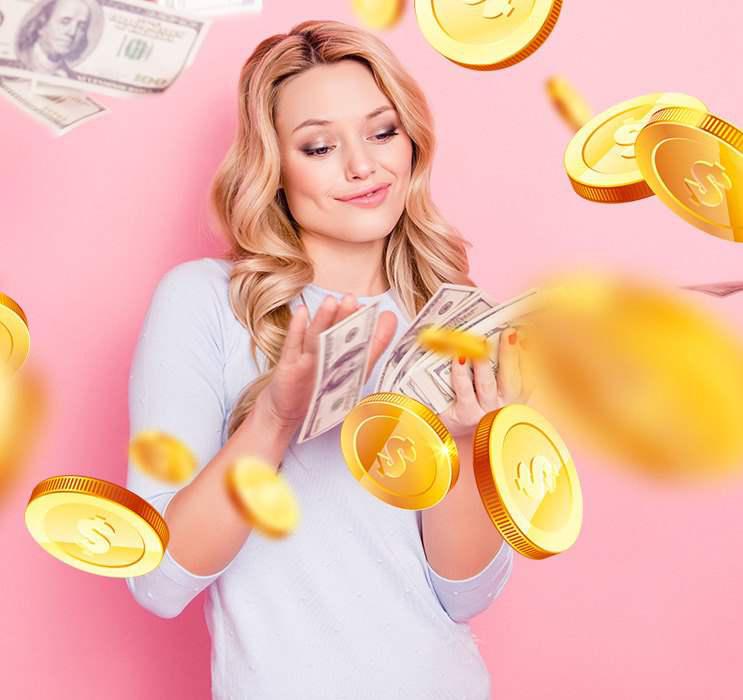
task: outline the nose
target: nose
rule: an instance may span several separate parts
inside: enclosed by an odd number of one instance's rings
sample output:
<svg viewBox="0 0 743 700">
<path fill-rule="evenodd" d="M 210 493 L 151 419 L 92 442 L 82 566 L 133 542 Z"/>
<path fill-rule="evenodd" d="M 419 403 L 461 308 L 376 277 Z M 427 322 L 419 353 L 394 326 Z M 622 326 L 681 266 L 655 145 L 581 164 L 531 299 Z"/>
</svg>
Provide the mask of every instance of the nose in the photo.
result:
<svg viewBox="0 0 743 700">
<path fill-rule="evenodd" d="M 363 180 L 374 174 L 376 170 L 376 165 L 368 149 L 373 147 L 362 140 L 353 140 L 346 148 L 347 155 L 345 167 L 346 167 L 346 177 L 350 180 L 354 180 L 358 179 Z"/>
</svg>

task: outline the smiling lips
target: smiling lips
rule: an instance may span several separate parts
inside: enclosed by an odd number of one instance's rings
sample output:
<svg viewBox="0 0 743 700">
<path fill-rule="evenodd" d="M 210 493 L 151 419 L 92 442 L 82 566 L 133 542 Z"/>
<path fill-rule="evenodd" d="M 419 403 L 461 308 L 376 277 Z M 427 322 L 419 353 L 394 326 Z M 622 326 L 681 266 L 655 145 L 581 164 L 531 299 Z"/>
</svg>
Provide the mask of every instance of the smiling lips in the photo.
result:
<svg viewBox="0 0 743 700">
<path fill-rule="evenodd" d="M 384 200 L 390 187 L 389 183 L 378 185 L 366 189 L 357 194 L 346 197 L 338 198 L 339 200 L 356 205 L 373 205 L 375 206 Z"/>
</svg>

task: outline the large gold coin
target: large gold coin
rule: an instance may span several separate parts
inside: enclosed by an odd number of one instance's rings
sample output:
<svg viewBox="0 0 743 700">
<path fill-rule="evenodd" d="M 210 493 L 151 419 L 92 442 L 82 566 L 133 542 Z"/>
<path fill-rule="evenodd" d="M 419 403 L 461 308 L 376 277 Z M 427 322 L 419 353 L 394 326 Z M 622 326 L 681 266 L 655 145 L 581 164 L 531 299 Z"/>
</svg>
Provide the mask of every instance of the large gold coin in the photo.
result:
<svg viewBox="0 0 743 700">
<path fill-rule="evenodd" d="M 554 281 L 548 302 L 530 330 L 532 364 L 538 375 L 540 406 L 561 421 L 562 430 L 573 430 L 576 436 L 614 458 L 651 475 L 677 478 L 725 475 L 743 468 L 743 340 L 733 330 L 681 295 L 640 280 L 604 277 L 583 271 Z"/>
<path fill-rule="evenodd" d="M 28 355 L 30 344 L 30 336 L 27 318 L 21 307 L 11 298 L 0 292 L 0 361 L 13 371 L 20 369 Z"/>
<path fill-rule="evenodd" d="M 148 573 L 159 565 L 169 540 L 169 532 L 166 522 L 152 506 L 136 494 L 116 484 L 89 476 L 61 475 L 42 480 L 32 491 L 25 513 L 26 526 L 34 539 L 51 555 L 71 566 L 89 573 L 116 578 L 133 577 Z"/>
<path fill-rule="evenodd" d="M 490 518 L 506 542 L 519 553 L 532 559 L 541 559 L 563 552 L 574 544 L 581 529 L 583 508 L 580 484 L 570 453 L 555 428 L 537 410 L 522 404 L 510 404 L 484 415 L 475 430 L 473 448 L 473 465 L 479 493 Z"/>
<path fill-rule="evenodd" d="M 583 96 L 568 80 L 561 76 L 552 76 L 546 82 L 546 90 L 555 108 L 567 124 L 575 131 L 581 128 L 594 116 L 591 108 Z"/>
<path fill-rule="evenodd" d="M 417 20 L 424 37 L 433 48 L 448 59 L 463 66 L 480 70 L 498 69 L 510 66 L 524 59 L 538 49 L 555 27 L 563 0 L 415 0 L 415 7 Z"/>
<path fill-rule="evenodd" d="M 356 14 L 366 26 L 376 29 L 383 29 L 388 28 L 395 24 L 399 19 L 402 13 L 403 5 L 403 0 L 352 0 L 352 8 Z"/>
<path fill-rule="evenodd" d="M 131 441 L 129 445 L 129 456 L 132 462 L 143 472 L 158 479 L 175 484 L 180 484 L 191 478 L 197 466 L 196 458 L 189 448 L 178 439 L 166 433 L 159 431 L 140 431 Z"/>
<path fill-rule="evenodd" d="M 704 111 L 678 107 L 664 109 L 655 113 L 641 131 L 636 144 L 638 164 L 643 176 L 656 195 L 678 215 L 699 229 L 723 239 L 743 242 L 743 132 L 727 122 Z"/>
<path fill-rule="evenodd" d="M 442 355 L 455 357 L 463 356 L 473 360 L 486 359 L 492 351 L 490 341 L 486 337 L 466 331 L 450 328 L 430 326 L 420 331 L 416 339 L 421 346 L 431 351 Z"/>
<path fill-rule="evenodd" d="M 565 169 L 574 189 L 580 196 L 593 201 L 607 203 L 627 202 L 651 196 L 654 192 L 645 181 L 636 159 L 635 142 L 640 131 L 650 119 L 654 112 L 669 106 L 683 106 L 706 110 L 704 104 L 696 98 L 678 93 L 653 93 L 620 103 L 596 116 L 579 129 L 568 145 L 564 158 Z"/>
<path fill-rule="evenodd" d="M 299 507 L 292 491 L 287 483 L 272 467 L 261 460 L 253 457 L 241 457 L 227 470 L 226 481 L 228 491 L 238 509 L 246 520 L 265 535 L 276 538 L 284 537 L 295 530 L 299 519 Z"/>
<path fill-rule="evenodd" d="M 407 396 L 390 392 L 378 392 L 364 397 L 347 415 L 342 425 L 340 436 L 341 449 L 349 470 L 365 489 L 381 500 L 396 507 L 414 510 L 427 509 L 439 503 L 456 483 L 459 472 L 458 452 L 455 441 L 439 417 L 427 406 Z"/>
</svg>

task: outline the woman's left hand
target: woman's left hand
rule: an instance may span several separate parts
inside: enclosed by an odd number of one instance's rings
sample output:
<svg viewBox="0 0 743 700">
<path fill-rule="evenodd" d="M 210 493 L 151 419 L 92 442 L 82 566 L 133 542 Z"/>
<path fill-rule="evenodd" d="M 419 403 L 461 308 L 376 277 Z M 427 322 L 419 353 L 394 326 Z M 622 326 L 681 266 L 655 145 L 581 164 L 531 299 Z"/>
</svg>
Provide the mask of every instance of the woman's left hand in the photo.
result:
<svg viewBox="0 0 743 700">
<path fill-rule="evenodd" d="M 533 390 L 533 377 L 526 360 L 526 340 L 522 329 L 510 328 L 501 333 L 498 351 L 498 368 L 495 376 L 491 369 L 491 358 L 472 361 L 468 359 L 461 363 L 459 358 L 452 358 L 451 382 L 455 393 L 455 401 L 439 417 L 454 437 L 472 434 L 480 420 L 485 414 L 510 403 L 527 403 Z M 469 370 L 471 364 L 474 368 L 474 382 Z"/>
</svg>

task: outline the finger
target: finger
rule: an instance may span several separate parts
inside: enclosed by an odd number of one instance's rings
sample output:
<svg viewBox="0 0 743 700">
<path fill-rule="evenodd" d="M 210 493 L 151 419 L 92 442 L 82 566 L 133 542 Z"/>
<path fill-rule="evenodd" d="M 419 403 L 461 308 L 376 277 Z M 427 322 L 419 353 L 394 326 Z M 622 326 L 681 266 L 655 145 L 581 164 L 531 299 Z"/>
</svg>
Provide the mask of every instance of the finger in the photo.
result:
<svg viewBox="0 0 743 700">
<path fill-rule="evenodd" d="M 519 343 L 521 347 L 520 358 L 520 366 L 522 381 L 522 402 L 528 402 L 533 393 L 537 383 L 537 369 L 533 354 L 530 350 L 528 335 L 523 328 L 519 330 Z"/>
<path fill-rule="evenodd" d="M 398 319 L 394 312 L 386 310 L 381 312 L 377 318 L 374 333 L 371 342 L 368 362 L 365 374 L 365 384 L 368 379 L 377 361 L 393 337 L 397 328 Z"/>
<path fill-rule="evenodd" d="M 490 357 L 480 360 L 474 361 L 474 381 L 476 397 L 482 409 L 486 412 L 494 410 L 499 406 L 498 386 Z"/>
<path fill-rule="evenodd" d="M 336 324 L 357 310 L 359 306 L 357 299 L 353 293 L 349 293 L 344 295 L 338 306 L 331 326 Z"/>
<path fill-rule="evenodd" d="M 337 301 L 333 296 L 327 295 L 320 305 L 312 321 L 308 327 L 305 333 L 303 345 L 303 352 L 316 353 L 318 348 L 318 337 L 330 324 L 335 315 L 337 306 Z"/>
<path fill-rule="evenodd" d="M 295 311 L 291 318 L 280 356 L 280 361 L 291 363 L 296 362 L 301 355 L 308 311 L 305 305 L 300 305 Z"/>
<path fill-rule="evenodd" d="M 522 383 L 519 360 L 518 335 L 516 329 L 510 328 L 503 331 L 499 346 L 499 358 L 496 378 L 499 389 L 504 402 L 511 403 L 519 400 L 522 389 Z"/>
<path fill-rule="evenodd" d="M 451 381 L 455 394 L 455 399 L 463 407 L 473 407 L 477 406 L 477 400 L 470 371 L 471 362 L 464 358 L 453 357 L 451 361 Z M 460 359 L 465 359 L 464 363 L 460 363 Z"/>
</svg>

